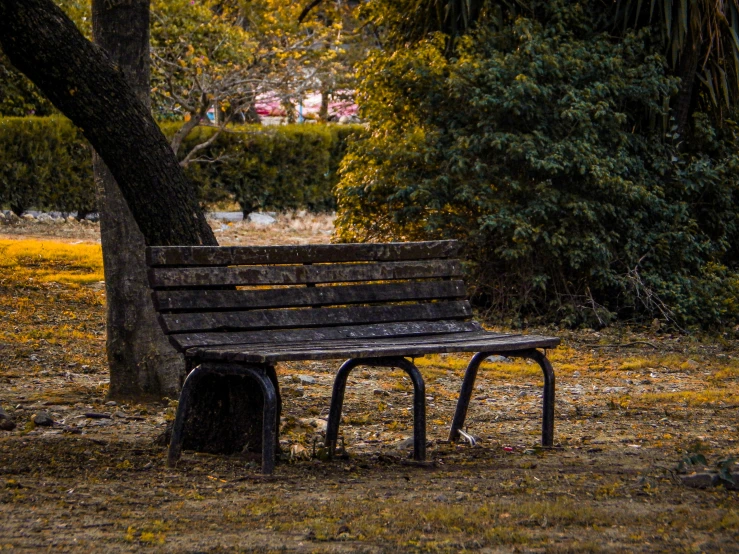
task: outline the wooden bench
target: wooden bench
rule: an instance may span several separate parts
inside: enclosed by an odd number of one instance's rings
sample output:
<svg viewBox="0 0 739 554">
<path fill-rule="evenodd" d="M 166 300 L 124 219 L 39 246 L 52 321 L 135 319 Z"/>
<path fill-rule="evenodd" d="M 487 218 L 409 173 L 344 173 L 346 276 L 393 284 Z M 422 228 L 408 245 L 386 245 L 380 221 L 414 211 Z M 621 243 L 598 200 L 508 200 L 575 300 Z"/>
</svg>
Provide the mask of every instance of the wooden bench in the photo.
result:
<svg viewBox="0 0 739 554">
<path fill-rule="evenodd" d="M 559 338 L 529 335 L 503 334 L 485 331 L 474 319 L 467 299 L 455 240 L 405 243 L 245 247 L 149 247 L 146 252 L 153 298 L 162 327 L 174 346 L 185 354 L 190 371 L 184 383 L 170 444 L 169 463 L 175 464 L 180 455 L 184 425 L 199 379 L 208 374 L 251 376 L 260 384 L 264 396 L 262 470 L 266 473 L 273 471 L 277 431 L 276 389 L 268 376 L 277 362 L 292 360 L 348 359 L 339 370 L 334 383 L 325 444 L 331 453 L 336 445 L 346 382 L 350 371 L 358 365 L 401 368 L 409 375 L 414 387 L 414 459 L 425 459 L 425 391 L 423 377 L 410 359 L 432 353 L 475 352 L 464 378 L 448 439 L 457 440 L 464 422 L 479 365 L 492 354 L 530 358 L 539 363 L 544 373 L 542 445 L 552 446 L 554 413 L 554 373 L 546 357 L 538 349 L 558 346 Z"/>
</svg>

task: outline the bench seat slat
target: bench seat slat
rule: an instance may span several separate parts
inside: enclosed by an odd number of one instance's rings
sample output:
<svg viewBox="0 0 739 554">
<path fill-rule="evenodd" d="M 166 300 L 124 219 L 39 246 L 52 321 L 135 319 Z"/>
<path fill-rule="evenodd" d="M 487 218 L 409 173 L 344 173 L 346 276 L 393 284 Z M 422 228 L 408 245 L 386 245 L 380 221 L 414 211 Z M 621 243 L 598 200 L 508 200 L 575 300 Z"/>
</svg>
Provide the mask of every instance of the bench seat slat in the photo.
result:
<svg viewBox="0 0 739 554">
<path fill-rule="evenodd" d="M 168 336 L 178 350 L 185 350 L 195 347 L 236 345 L 258 343 L 268 343 L 281 344 L 299 341 L 310 341 L 333 340 L 348 338 L 361 338 L 368 339 L 382 337 L 398 337 L 480 331 L 482 327 L 475 321 L 442 320 L 438 321 L 393 322 L 380 324 L 352 325 L 332 327 L 232 332 L 210 332 L 175 334 Z"/>
<path fill-rule="evenodd" d="M 155 307 L 161 311 L 221 311 L 239 309 L 274 308 L 347 304 L 457 298 L 465 298 L 465 286 L 462 280 L 434 281 L 393 283 L 361 285 L 327 286 L 304 288 L 249 290 L 164 290 L 154 292 Z"/>
<path fill-rule="evenodd" d="M 175 266 L 215 266 L 238 265 L 282 264 L 369 261 L 396 261 L 438 259 L 454 257 L 459 252 L 459 242 L 448 240 L 407 243 L 385 243 L 283 246 L 219 247 L 200 246 L 178 247 L 150 247 L 147 251 L 147 262 L 150 267 Z"/>
<path fill-rule="evenodd" d="M 484 352 L 499 353 L 512 352 L 534 348 L 554 348 L 561 342 L 556 338 L 531 335 L 502 335 L 495 333 L 474 333 L 470 340 L 460 340 L 442 335 L 423 337 L 409 337 L 403 341 L 397 338 L 366 340 L 361 346 L 354 341 L 322 341 L 315 342 L 310 346 L 305 345 L 292 348 L 288 344 L 280 348 L 273 345 L 244 345 L 241 349 L 234 347 L 199 348 L 188 351 L 188 355 L 193 355 L 202 360 L 214 360 L 257 363 L 273 363 L 281 361 L 358 358 L 388 356 L 421 356 L 434 353 L 461 352 Z"/>
<path fill-rule="evenodd" d="M 255 310 L 251 311 L 161 314 L 160 318 L 167 333 L 224 330 L 234 330 L 331 326 L 344 325 L 355 323 L 374 323 L 423 320 L 461 319 L 472 317 L 471 305 L 466 301 L 443 302 L 397 305 L 361 306 L 336 308 Z"/>
<path fill-rule="evenodd" d="M 322 283 L 416 279 L 461 277 L 461 268 L 458 260 L 430 260 L 426 261 L 309 265 L 277 266 L 204 267 L 184 268 L 163 268 L 150 270 L 150 283 L 153 288 L 217 286 L 316 284 Z"/>
</svg>

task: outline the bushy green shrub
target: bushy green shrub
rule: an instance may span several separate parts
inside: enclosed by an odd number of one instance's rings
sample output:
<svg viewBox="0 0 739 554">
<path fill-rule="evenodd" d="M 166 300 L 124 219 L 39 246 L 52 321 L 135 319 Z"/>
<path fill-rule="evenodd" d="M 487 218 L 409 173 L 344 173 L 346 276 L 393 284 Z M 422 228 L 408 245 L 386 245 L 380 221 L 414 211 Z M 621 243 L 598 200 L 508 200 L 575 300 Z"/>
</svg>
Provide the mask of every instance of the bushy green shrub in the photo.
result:
<svg viewBox="0 0 739 554">
<path fill-rule="evenodd" d="M 360 130 L 358 126 L 299 125 L 272 127 L 254 125 L 233 127 L 221 134 L 211 146 L 202 152 L 202 161 L 189 164 L 185 172 L 198 188 L 203 202 L 232 197 L 239 202 L 244 212 L 269 209 L 284 210 L 303 208 L 315 211 L 331 211 L 335 206 L 333 191 L 337 178 L 337 168 L 346 148 L 347 138 Z M 90 149 L 79 131 L 66 119 L 59 117 L 37 118 L 11 118 L 0 118 L 0 206 L 11 207 L 17 214 L 31 208 L 86 213 L 95 209 L 95 195 L 92 177 Z M 185 140 L 184 152 L 212 137 L 213 128 L 199 127 Z M 162 127 L 164 134 L 171 137 L 180 125 L 166 122 Z"/>
<path fill-rule="evenodd" d="M 37 118 L 33 117 L 0 118 L 0 205 L 6 205 L 19 214 L 29 208 L 84 212 L 94 211 L 95 203 L 90 149 L 82 135 L 67 119 L 60 117 Z"/>
<path fill-rule="evenodd" d="M 435 37 L 370 59 L 363 71 L 360 101 L 369 124 L 367 136 L 354 142 L 343 162 L 343 177 L 338 187 L 338 231 L 344 240 L 451 238 L 463 239 L 478 302 L 509 323 L 521 323 L 534 318 L 571 324 L 603 325 L 618 316 L 623 319 L 665 317 L 679 324 L 727 325 L 739 319 L 737 279 L 737 192 L 739 184 L 736 126 L 728 120 L 720 130 L 699 113 L 694 119 L 695 133 L 704 139 L 681 149 L 678 137 L 664 136 L 670 97 L 676 93 L 678 81 L 665 73 L 665 63 L 645 31 L 617 39 L 594 28 L 587 13 L 595 13 L 595 3 L 557 1 L 536 3 L 537 19 L 522 17 L 502 25 L 484 24 L 477 32 L 460 40 L 453 57 L 445 55 L 443 37 Z"/>
<path fill-rule="evenodd" d="M 187 168 L 188 175 L 203 191 L 224 190 L 232 194 L 245 213 L 257 210 L 271 209 L 278 210 L 304 208 L 314 211 L 329 211 L 335 208 L 333 189 L 337 181 L 336 169 L 338 165 L 337 157 L 343 155 L 342 141 L 346 139 L 346 131 L 338 131 L 335 126 L 315 125 L 289 125 L 276 127 L 242 126 L 221 134 L 205 154 L 209 159 L 220 160 L 214 163 L 192 163 Z M 197 128 L 185 142 L 183 150 L 188 151 L 196 144 L 202 142 L 215 131 L 210 128 Z"/>
</svg>

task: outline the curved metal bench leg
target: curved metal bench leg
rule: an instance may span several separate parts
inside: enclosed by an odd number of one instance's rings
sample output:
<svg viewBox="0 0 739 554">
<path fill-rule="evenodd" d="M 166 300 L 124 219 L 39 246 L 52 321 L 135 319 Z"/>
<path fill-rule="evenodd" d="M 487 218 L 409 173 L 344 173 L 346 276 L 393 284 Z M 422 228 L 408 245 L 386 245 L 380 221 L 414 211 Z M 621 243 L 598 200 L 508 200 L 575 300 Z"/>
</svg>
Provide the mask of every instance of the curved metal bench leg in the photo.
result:
<svg viewBox="0 0 739 554">
<path fill-rule="evenodd" d="M 338 371 L 334 384 L 327 427 L 325 446 L 328 452 L 329 456 L 333 456 L 337 441 L 346 384 L 349 373 L 357 366 L 362 365 L 373 367 L 396 367 L 403 370 L 409 375 L 414 387 L 414 460 L 425 461 L 426 450 L 425 384 L 421 373 L 413 363 L 402 357 L 351 359 L 346 361 Z"/>
<path fill-rule="evenodd" d="M 524 356 L 534 360 L 539 364 L 544 374 L 543 407 L 542 430 L 542 446 L 550 447 L 553 446 L 554 428 L 555 382 L 555 378 L 553 369 L 551 364 L 544 354 L 537 350 L 531 350 Z"/>
<path fill-rule="evenodd" d="M 248 367 L 245 368 L 250 375 L 259 382 L 263 395 L 263 418 L 262 441 L 262 474 L 269 474 L 273 473 L 275 465 L 276 446 L 277 406 L 277 397 L 275 388 L 272 382 L 264 371 Z"/>
<path fill-rule="evenodd" d="M 451 442 L 455 442 L 459 437 L 459 431 L 464 424 L 466 417 L 478 370 L 481 363 L 491 354 L 485 353 L 477 353 L 472 358 L 466 370 L 463 380 L 455 412 L 448 439 Z"/>
<path fill-rule="evenodd" d="M 346 385 L 349 373 L 359 364 L 359 360 L 355 359 L 350 359 L 343 363 L 337 373 L 333 386 L 332 394 L 326 434 L 325 446 L 330 457 L 334 454 L 338 439 L 338 433 L 342 410 Z"/>
<path fill-rule="evenodd" d="M 464 424 L 475 381 L 480 364 L 488 357 L 495 354 L 501 354 L 511 357 L 519 357 L 532 359 L 540 365 L 544 374 L 542 432 L 541 445 L 549 447 L 553 445 L 554 427 L 555 379 L 553 368 L 544 354 L 537 350 L 525 350 L 521 351 L 497 353 L 493 352 L 483 352 L 475 354 L 471 360 L 465 373 L 449 435 L 449 441 L 453 442 L 458 439 L 460 430 Z"/>
<path fill-rule="evenodd" d="M 181 454 L 185 422 L 192 403 L 193 393 L 200 378 L 205 375 L 211 373 L 223 375 L 246 375 L 254 379 L 259 383 L 263 396 L 262 462 L 262 472 L 267 475 L 273 472 L 275 464 L 277 420 L 277 397 L 276 390 L 266 371 L 262 368 L 243 365 L 216 364 L 200 364 L 190 372 L 183 385 L 175 421 L 173 428 L 168 457 L 168 465 L 173 468 Z"/>
<path fill-rule="evenodd" d="M 172 430 L 169 447 L 167 465 L 170 467 L 174 467 L 179 459 L 181 454 L 185 422 L 192 402 L 195 386 L 202 376 L 208 373 L 208 369 L 198 365 L 186 377 L 181 391 L 175 421 Z"/>
</svg>

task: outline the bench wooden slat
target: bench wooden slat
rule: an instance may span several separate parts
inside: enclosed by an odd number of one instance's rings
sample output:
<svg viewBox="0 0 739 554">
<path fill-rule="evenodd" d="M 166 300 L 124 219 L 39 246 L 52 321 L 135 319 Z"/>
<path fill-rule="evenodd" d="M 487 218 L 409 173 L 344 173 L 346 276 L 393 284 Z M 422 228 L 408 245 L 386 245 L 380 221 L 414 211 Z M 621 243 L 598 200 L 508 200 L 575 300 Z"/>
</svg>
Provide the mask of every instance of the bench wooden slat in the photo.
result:
<svg viewBox="0 0 739 554">
<path fill-rule="evenodd" d="M 264 343 L 254 342 L 245 342 L 241 344 L 213 347 L 199 347 L 194 350 L 222 351 L 261 351 L 266 350 L 274 352 L 287 351 L 293 352 L 309 350 L 317 346 L 321 349 L 344 349 L 350 347 L 363 347 L 379 345 L 387 346 L 392 345 L 402 345 L 425 344 L 430 342 L 457 343 L 465 343 L 483 338 L 488 339 L 497 337 L 506 338 L 521 336 L 517 334 L 501 334 L 480 330 L 472 332 L 445 333 L 441 338 L 434 334 L 428 334 L 402 337 L 396 336 L 379 337 L 371 339 L 363 338 L 351 338 L 312 340 L 300 340 L 283 343 L 268 342 Z"/>
<path fill-rule="evenodd" d="M 342 341 L 334 341 L 316 342 L 311 346 L 291 348 L 287 345 L 281 348 L 244 345 L 243 350 L 233 346 L 217 348 L 198 348 L 193 351 L 200 360 L 215 360 L 256 363 L 273 363 L 281 361 L 358 358 L 388 356 L 419 356 L 435 353 L 460 352 L 480 352 L 503 353 L 536 348 L 554 348 L 561 342 L 556 338 L 531 335 L 503 335 L 486 333 L 482 336 L 475 332 L 476 337 L 469 340 L 454 340 L 446 341 L 444 335 L 424 337 L 412 337 L 405 341 L 394 339 L 378 339 L 366 341 L 361 347 L 353 340 L 342 346 Z"/>
<path fill-rule="evenodd" d="M 160 319 L 167 333 L 225 330 L 264 329 L 275 328 L 333 326 L 355 323 L 375 323 L 405 321 L 455 319 L 469 318 L 472 314 L 471 308 L 467 300 L 418 304 L 367 306 L 342 308 L 257 310 L 244 312 L 213 312 L 191 313 L 161 314 Z"/>
<path fill-rule="evenodd" d="M 327 286 L 304 288 L 249 290 L 162 290 L 154 292 L 154 301 L 158 311 L 176 311 L 221 310 L 317 306 L 402 301 L 413 301 L 433 299 L 465 298 L 465 286 L 462 280 L 453 281 L 430 281 L 361 285 Z"/>
<path fill-rule="evenodd" d="M 424 261 L 341 264 L 277 266 L 263 266 L 171 268 L 151 269 L 149 277 L 152 288 L 218 286 L 318 284 L 322 283 L 395 280 L 461 277 L 461 268 L 458 260 L 430 260 Z"/>
<path fill-rule="evenodd" d="M 449 258 L 457 254 L 460 246 L 458 241 L 424 241 L 426 242 L 400 243 L 346 244 L 324 245 L 227 247 L 190 246 L 186 247 L 151 247 L 147 249 L 147 262 L 150 267 L 173 266 L 212 266 L 343 262 L 366 261 L 404 261 Z"/>
<path fill-rule="evenodd" d="M 186 350 L 196 347 L 227 345 L 236 345 L 248 343 L 268 343 L 281 344 L 302 341 L 333 340 L 347 338 L 361 338 L 368 339 L 380 337 L 395 337 L 470 332 L 478 331 L 483 329 L 477 321 L 417 321 L 343 326 L 319 328 L 288 329 L 234 332 L 209 332 L 176 334 L 168 336 L 179 350 Z"/>
</svg>

